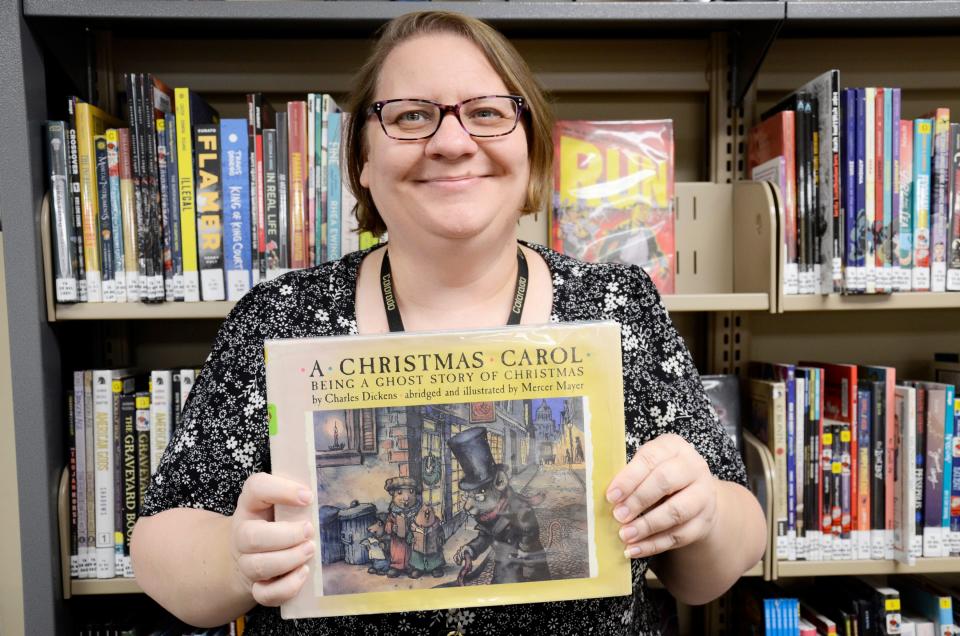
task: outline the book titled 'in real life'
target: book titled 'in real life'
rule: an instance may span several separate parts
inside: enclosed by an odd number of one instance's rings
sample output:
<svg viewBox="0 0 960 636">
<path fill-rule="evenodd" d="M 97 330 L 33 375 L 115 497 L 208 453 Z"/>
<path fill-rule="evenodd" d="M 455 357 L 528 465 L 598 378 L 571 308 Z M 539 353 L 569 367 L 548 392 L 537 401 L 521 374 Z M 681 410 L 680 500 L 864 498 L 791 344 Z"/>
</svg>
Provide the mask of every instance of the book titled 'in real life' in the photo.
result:
<svg viewBox="0 0 960 636">
<path fill-rule="evenodd" d="M 276 520 L 312 522 L 319 548 L 301 592 L 281 608 L 285 618 L 424 610 L 625 595 L 631 593 L 630 570 L 605 491 L 626 460 L 620 327 L 611 321 L 512 327 L 481 330 L 276 340 L 264 343 L 272 468 L 274 474 L 310 486 L 317 496 L 307 508 L 276 506 Z"/>
</svg>

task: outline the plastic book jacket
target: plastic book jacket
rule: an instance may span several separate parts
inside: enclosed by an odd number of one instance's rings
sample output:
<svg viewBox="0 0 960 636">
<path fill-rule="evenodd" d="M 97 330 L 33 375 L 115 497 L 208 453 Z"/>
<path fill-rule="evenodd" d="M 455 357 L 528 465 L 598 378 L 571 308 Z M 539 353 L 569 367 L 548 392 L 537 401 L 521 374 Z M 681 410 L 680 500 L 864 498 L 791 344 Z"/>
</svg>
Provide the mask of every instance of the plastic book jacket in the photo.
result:
<svg viewBox="0 0 960 636">
<path fill-rule="evenodd" d="M 634 121 L 591 121 L 559 120 L 554 129 L 555 177 L 553 213 L 550 218 L 550 246 L 556 251 L 590 262 L 618 262 L 642 266 L 662 294 L 675 293 L 674 264 L 675 250 L 674 211 L 674 149 L 672 120 Z"/>
<path fill-rule="evenodd" d="M 605 493 L 611 479 L 626 463 L 619 325 L 611 321 L 482 330 L 276 340 L 264 343 L 272 473 L 311 486 L 318 496 L 308 508 L 276 507 L 276 519 L 310 521 L 317 530 L 317 553 L 301 593 L 281 607 L 285 619 L 538 602 L 631 594 L 630 570 Z"/>
</svg>

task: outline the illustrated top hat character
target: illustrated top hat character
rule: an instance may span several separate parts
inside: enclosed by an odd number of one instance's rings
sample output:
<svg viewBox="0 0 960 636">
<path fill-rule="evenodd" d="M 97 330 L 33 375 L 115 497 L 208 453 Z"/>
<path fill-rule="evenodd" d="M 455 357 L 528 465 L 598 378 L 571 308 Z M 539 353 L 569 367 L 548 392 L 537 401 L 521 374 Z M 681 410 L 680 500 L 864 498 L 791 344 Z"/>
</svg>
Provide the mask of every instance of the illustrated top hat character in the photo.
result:
<svg viewBox="0 0 960 636">
<path fill-rule="evenodd" d="M 492 483 L 498 470 L 508 472 L 505 465 L 496 463 L 491 451 L 487 438 L 487 430 L 483 427 L 474 427 L 461 432 L 449 439 L 448 444 L 462 467 L 465 476 L 458 482 L 461 490 L 470 491 L 478 489 Z"/>
</svg>

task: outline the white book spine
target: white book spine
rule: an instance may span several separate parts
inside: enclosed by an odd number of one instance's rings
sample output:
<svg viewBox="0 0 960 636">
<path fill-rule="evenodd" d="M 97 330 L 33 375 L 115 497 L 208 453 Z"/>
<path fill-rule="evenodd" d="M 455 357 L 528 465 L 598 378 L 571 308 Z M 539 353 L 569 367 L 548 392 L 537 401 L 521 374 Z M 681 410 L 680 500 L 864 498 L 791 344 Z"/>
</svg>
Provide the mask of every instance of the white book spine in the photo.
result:
<svg viewBox="0 0 960 636">
<path fill-rule="evenodd" d="M 151 399 L 150 413 L 151 417 L 150 442 L 150 455 L 151 475 L 155 473 L 161 458 L 169 442 L 170 436 L 170 426 L 172 422 L 172 372 L 168 370 L 151 371 L 150 387 Z"/>
<path fill-rule="evenodd" d="M 113 448 L 114 442 L 113 429 L 112 372 L 108 370 L 95 370 L 93 374 L 93 385 L 95 441 L 96 529 L 96 550 L 97 578 L 113 578 L 115 571 L 114 549 L 115 545 L 114 534 L 114 465 Z"/>
<path fill-rule="evenodd" d="M 203 269 L 200 273 L 201 278 L 202 294 L 203 301 L 225 301 L 224 276 L 223 268 L 216 268 L 214 269 Z"/>
<path fill-rule="evenodd" d="M 93 373 L 90 369 L 83 372 L 85 429 L 86 481 L 87 535 L 87 558 L 85 564 L 86 574 L 84 578 L 96 578 L 96 506 L 95 435 L 93 397 Z"/>
<path fill-rule="evenodd" d="M 190 392 L 195 382 L 195 376 L 196 374 L 194 369 L 181 369 L 181 390 L 180 403 L 177 407 L 182 411 L 185 405 Z"/>
<path fill-rule="evenodd" d="M 82 370 L 73 373 L 74 386 L 74 404 L 76 460 L 77 518 L 78 551 L 75 572 L 72 562 L 71 567 L 71 577 L 76 578 L 88 578 L 88 573 L 86 565 L 88 559 L 87 538 L 86 464 L 86 430 L 84 397 L 83 374 Z"/>
<path fill-rule="evenodd" d="M 183 274 L 184 296 L 185 302 L 200 302 L 200 286 L 199 273 L 196 271 L 185 271 Z"/>
</svg>

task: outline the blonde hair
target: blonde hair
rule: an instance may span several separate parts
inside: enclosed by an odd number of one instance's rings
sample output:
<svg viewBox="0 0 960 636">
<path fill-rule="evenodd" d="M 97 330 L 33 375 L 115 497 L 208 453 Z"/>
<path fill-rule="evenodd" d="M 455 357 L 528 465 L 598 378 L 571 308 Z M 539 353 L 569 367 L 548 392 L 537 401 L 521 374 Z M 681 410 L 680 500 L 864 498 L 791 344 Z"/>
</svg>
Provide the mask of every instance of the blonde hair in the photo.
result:
<svg viewBox="0 0 960 636">
<path fill-rule="evenodd" d="M 360 180 L 366 153 L 363 134 L 368 121 L 367 110 L 371 106 L 382 66 L 389 53 L 398 45 L 412 38 L 428 34 L 453 34 L 469 40 L 480 48 L 489 63 L 504 83 L 509 93 L 524 97 L 528 108 L 523 114 L 528 148 L 530 178 L 521 214 L 527 214 L 547 209 L 552 192 L 552 172 L 553 150 L 552 133 L 554 118 L 544 92 L 521 56 L 502 34 L 480 20 L 454 12 L 438 11 L 426 11 L 406 14 L 392 20 L 382 27 L 371 55 L 355 76 L 354 89 L 344 107 L 347 112 L 353 113 L 343 134 L 344 158 L 350 188 L 356 195 L 356 212 L 360 231 L 369 231 L 378 236 L 387 230 L 369 190 L 361 185 Z"/>
</svg>

